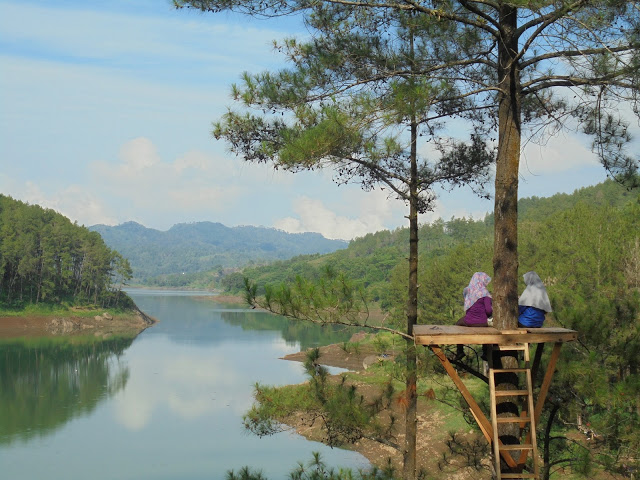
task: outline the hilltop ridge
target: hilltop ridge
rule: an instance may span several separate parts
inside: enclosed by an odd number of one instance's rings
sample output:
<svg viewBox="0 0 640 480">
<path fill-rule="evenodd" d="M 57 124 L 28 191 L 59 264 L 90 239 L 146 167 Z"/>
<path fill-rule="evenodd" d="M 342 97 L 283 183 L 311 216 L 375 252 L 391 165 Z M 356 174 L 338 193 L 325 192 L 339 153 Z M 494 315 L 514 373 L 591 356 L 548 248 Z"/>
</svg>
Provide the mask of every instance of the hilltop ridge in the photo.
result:
<svg viewBox="0 0 640 480">
<path fill-rule="evenodd" d="M 258 264 L 290 258 L 297 255 L 333 252 L 348 245 L 345 241 L 328 239 L 317 233 L 289 233 L 272 228 L 249 226 L 228 227 L 220 223 L 208 222 L 180 223 L 165 231 L 148 228 L 136 222 L 127 222 L 117 226 L 97 225 L 88 228 L 101 234 L 106 244 L 119 252 L 130 261 L 133 272 L 133 282 L 153 284 L 152 278 L 160 276 L 193 274 L 214 270 L 235 269 L 251 264 Z"/>
</svg>

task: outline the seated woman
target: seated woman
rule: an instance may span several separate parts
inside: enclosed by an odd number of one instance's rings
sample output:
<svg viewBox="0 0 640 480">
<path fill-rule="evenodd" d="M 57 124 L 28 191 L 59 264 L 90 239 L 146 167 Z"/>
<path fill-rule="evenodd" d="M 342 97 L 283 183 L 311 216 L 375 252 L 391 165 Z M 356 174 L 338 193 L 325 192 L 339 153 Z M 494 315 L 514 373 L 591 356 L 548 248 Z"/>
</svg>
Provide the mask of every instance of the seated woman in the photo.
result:
<svg viewBox="0 0 640 480">
<path fill-rule="evenodd" d="M 521 328 L 538 328 L 542 327 L 546 314 L 552 311 L 550 301 L 545 287 L 542 281 L 536 272 L 530 271 L 523 275 L 526 287 L 519 299 L 519 311 L 518 326 Z"/>
<path fill-rule="evenodd" d="M 491 295 L 487 289 L 487 286 L 492 279 L 485 272 L 476 272 L 473 275 L 468 286 L 463 292 L 464 298 L 464 303 L 465 315 L 455 324 L 460 326 L 479 327 L 484 327 L 488 326 L 487 319 L 493 315 L 492 306 Z"/>
<path fill-rule="evenodd" d="M 483 272 L 476 272 L 472 277 L 469 284 L 463 291 L 465 315 L 455 324 L 459 326 L 476 327 L 488 327 L 488 319 L 493 314 L 491 295 L 487 289 L 487 286 L 491 280 L 490 276 Z M 456 354 L 453 360 L 458 360 L 464 357 L 463 345 L 458 344 Z M 483 359 L 485 356 L 485 352 L 483 347 Z"/>
</svg>

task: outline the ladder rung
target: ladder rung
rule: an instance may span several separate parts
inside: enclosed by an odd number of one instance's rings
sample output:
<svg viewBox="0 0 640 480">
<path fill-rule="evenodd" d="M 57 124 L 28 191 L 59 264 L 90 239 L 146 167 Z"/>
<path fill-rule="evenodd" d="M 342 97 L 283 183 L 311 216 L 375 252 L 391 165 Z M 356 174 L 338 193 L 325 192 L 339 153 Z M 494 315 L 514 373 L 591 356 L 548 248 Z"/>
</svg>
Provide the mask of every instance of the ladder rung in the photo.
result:
<svg viewBox="0 0 640 480">
<path fill-rule="evenodd" d="M 530 423 L 531 419 L 530 417 L 518 417 L 515 416 L 511 417 L 500 417 L 496 418 L 497 423 Z"/>
<path fill-rule="evenodd" d="M 536 479 L 539 477 L 534 473 L 501 473 L 501 478 L 506 479 L 519 479 L 523 478 L 525 479 L 527 478 Z"/>
<path fill-rule="evenodd" d="M 519 344 L 517 345 L 499 345 L 498 344 L 497 349 L 501 351 L 523 351 L 527 349 L 526 345 Z"/>
<path fill-rule="evenodd" d="M 529 370 L 530 369 L 524 368 L 509 368 L 505 369 L 493 369 L 489 370 L 495 373 L 523 373 Z"/>
<path fill-rule="evenodd" d="M 523 450 L 532 450 L 534 445 L 530 444 L 508 444 L 510 445 L 501 444 L 499 447 L 500 451 L 504 451 Z"/>
<path fill-rule="evenodd" d="M 529 395 L 529 391 L 527 390 L 496 390 L 495 393 L 496 396 L 522 396 Z"/>
</svg>

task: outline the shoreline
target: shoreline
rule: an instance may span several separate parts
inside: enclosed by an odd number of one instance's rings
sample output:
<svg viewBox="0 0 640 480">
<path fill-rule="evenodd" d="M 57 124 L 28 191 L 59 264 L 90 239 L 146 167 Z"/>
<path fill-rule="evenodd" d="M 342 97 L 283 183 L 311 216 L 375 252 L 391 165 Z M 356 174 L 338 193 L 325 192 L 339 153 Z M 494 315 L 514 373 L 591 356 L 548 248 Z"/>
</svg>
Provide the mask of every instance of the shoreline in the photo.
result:
<svg viewBox="0 0 640 480">
<path fill-rule="evenodd" d="M 439 472 L 443 478 L 454 480 L 480 480 L 489 479 L 488 471 L 481 471 L 459 464 L 459 460 L 454 461 L 450 470 L 439 471 L 438 463 L 446 449 L 450 413 L 445 413 L 434 404 L 436 398 L 427 392 L 419 396 L 417 459 L 419 467 L 431 472 Z M 320 347 L 320 356 L 318 363 L 325 366 L 343 368 L 347 369 L 349 374 L 358 375 L 347 382 L 357 385 L 360 394 L 369 399 L 379 396 L 382 388 L 374 382 L 369 382 L 367 378 L 376 375 L 375 370 L 367 372 L 368 368 L 383 361 L 392 360 L 391 356 L 382 358 L 371 345 L 363 348 L 357 353 L 348 353 L 338 343 Z M 335 447 L 357 452 L 367 459 L 371 465 L 380 468 L 385 468 L 390 460 L 397 473 L 402 471 L 402 453 L 392 447 L 368 438 L 362 438 L 354 443 Z M 301 414 L 295 414 L 286 418 L 280 419 L 281 423 L 306 439 L 323 443 L 324 435 L 318 423 L 310 425 Z M 390 407 L 393 414 L 398 420 L 398 429 L 395 433 L 395 440 L 401 446 L 404 441 L 404 408 L 401 400 L 402 392 L 398 391 Z M 471 427 L 459 431 L 460 438 L 471 441 L 481 437 L 481 433 L 473 431 Z M 282 360 L 303 362 L 306 356 L 306 350 L 281 357 Z M 342 373 L 328 376 L 331 382 L 340 382 Z M 368 333 L 355 334 L 351 341 L 360 341 Z"/>
<path fill-rule="evenodd" d="M 74 315 L 73 310 L 65 313 L 45 314 L 26 314 L 8 316 L 4 315 L 0 316 L 0 339 L 51 337 L 71 337 L 92 335 L 104 339 L 117 335 L 136 336 L 143 331 L 158 322 L 158 320 L 146 314 L 136 306 L 131 312 L 112 315 L 103 309 L 90 310 L 91 316 L 83 315 Z"/>
</svg>

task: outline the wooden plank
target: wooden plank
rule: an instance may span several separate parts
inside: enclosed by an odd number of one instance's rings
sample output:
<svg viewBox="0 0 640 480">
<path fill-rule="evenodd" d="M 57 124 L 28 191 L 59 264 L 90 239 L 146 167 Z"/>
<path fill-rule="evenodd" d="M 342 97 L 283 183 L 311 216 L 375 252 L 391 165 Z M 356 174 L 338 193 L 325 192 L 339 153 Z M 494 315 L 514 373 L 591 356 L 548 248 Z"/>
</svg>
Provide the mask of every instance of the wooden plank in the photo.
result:
<svg viewBox="0 0 640 480">
<path fill-rule="evenodd" d="M 547 368 L 538 396 L 535 407 L 534 419 L 536 426 L 539 422 L 543 406 L 546 400 L 546 397 L 555 371 L 555 367 L 559 356 L 562 343 L 558 342 L 554 346 Z"/>
<path fill-rule="evenodd" d="M 493 438 L 498 440 L 499 436 L 497 417 L 496 402 L 496 395 L 495 397 L 496 389 L 494 369 L 490 368 L 488 375 L 489 379 L 490 408 Z M 495 463 L 495 471 L 497 474 L 497 479 L 500 480 L 501 464 L 500 457 L 501 455 L 499 443 L 495 440 L 492 444 L 493 452 L 493 460 Z M 493 359 L 493 348 L 490 347 L 489 352 L 489 356 L 491 360 Z M 491 361 L 491 367 L 493 366 Z"/>
<path fill-rule="evenodd" d="M 439 346 L 435 345 L 430 345 L 431 349 L 440 361 L 467 403 L 475 419 L 488 442 L 492 445 L 493 434 L 491 425 L 475 400 L 465 385 L 462 381 L 453 367 Z M 517 464 L 511 455 L 506 451 L 500 453 L 505 461 L 511 468 L 515 468 Z"/>
<path fill-rule="evenodd" d="M 538 479 L 539 477 L 538 455 L 537 444 L 537 439 L 536 432 L 537 424 L 535 421 L 531 421 L 529 433 L 530 441 L 533 447 L 531 455 L 534 473 Z M 531 374 L 531 370 L 526 373 L 527 388 L 529 392 L 528 399 L 528 410 L 531 411 L 534 409 L 533 392 L 533 384 Z M 524 461 L 518 463 L 524 464 Z M 526 456 L 525 459 L 526 462 Z"/>
<path fill-rule="evenodd" d="M 460 344 L 475 345 L 493 344 L 498 345 L 511 345 L 517 343 L 552 343 L 573 341 L 577 339 L 577 332 L 573 330 L 552 327 L 535 329 L 531 328 L 501 331 L 491 327 L 468 327 L 452 325 L 416 325 L 413 330 L 415 343 L 419 345 L 443 345 L 447 344 L 456 345 Z"/>
<path fill-rule="evenodd" d="M 516 444 L 502 445 L 500 446 L 500 450 L 501 452 L 506 450 L 510 451 L 519 450 L 532 450 L 534 446 L 530 443 L 526 443 L 524 444 Z"/>
<path fill-rule="evenodd" d="M 497 423 L 521 423 L 521 427 L 519 428 L 524 428 L 524 424 L 530 422 L 530 417 L 526 416 L 515 416 L 511 417 L 501 417 L 497 418 Z"/>
<path fill-rule="evenodd" d="M 497 390 L 495 393 L 496 396 L 524 396 L 528 395 L 528 391 L 526 390 Z"/>
<path fill-rule="evenodd" d="M 492 438 L 492 435 L 488 433 L 491 429 L 490 425 L 484 414 L 464 383 L 462 381 L 453 367 L 439 346 L 430 346 L 431 349 L 440 361 L 469 406 L 480 427 L 488 441 L 491 442 Z"/>
</svg>

